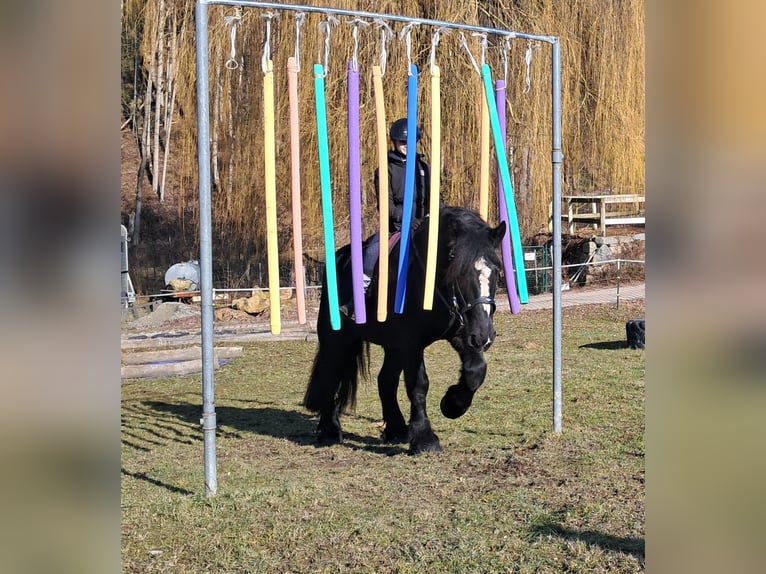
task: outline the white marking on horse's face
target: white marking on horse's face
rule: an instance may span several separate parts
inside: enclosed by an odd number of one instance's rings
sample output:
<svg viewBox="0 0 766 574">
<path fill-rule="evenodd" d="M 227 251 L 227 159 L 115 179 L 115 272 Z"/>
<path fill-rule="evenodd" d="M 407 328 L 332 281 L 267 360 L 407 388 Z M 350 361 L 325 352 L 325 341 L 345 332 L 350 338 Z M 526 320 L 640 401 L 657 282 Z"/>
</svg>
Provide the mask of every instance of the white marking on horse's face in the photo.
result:
<svg viewBox="0 0 766 574">
<path fill-rule="evenodd" d="M 478 271 L 478 275 L 480 288 L 480 296 L 488 298 L 490 297 L 490 279 L 492 271 L 483 256 L 474 263 L 474 268 Z M 482 307 L 488 316 L 490 316 L 491 308 L 489 304 L 483 303 Z"/>
</svg>

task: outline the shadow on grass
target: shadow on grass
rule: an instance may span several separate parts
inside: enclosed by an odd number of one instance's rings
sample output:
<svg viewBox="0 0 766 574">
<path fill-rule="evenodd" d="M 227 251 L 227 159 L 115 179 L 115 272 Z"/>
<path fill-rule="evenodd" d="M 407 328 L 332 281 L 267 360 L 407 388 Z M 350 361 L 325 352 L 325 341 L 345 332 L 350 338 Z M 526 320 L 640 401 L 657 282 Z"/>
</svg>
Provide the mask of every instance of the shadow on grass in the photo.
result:
<svg viewBox="0 0 766 574">
<path fill-rule="evenodd" d="M 628 347 L 627 342 L 623 340 L 616 341 L 609 341 L 585 344 L 580 346 L 579 348 L 588 348 L 602 350 L 610 350 L 627 349 Z"/>
<path fill-rule="evenodd" d="M 142 480 L 149 483 L 166 489 L 174 493 L 189 495 L 194 494 L 193 492 L 183 488 L 168 484 L 153 478 L 142 472 L 131 472 L 121 468 L 121 474 L 134 478 L 138 480 Z"/>
<path fill-rule="evenodd" d="M 644 538 L 621 537 L 588 530 L 582 531 L 566 528 L 551 521 L 545 524 L 533 526 L 530 531 L 533 536 L 557 536 L 564 539 L 576 541 L 582 541 L 590 546 L 597 546 L 607 551 L 615 551 L 631 555 L 638 559 L 643 566 L 645 559 L 645 542 Z"/>
<path fill-rule="evenodd" d="M 215 406 L 219 435 L 240 439 L 243 433 L 253 433 L 271 437 L 285 439 L 302 446 L 316 446 L 316 417 L 299 412 L 270 407 L 247 407 Z M 201 414 L 201 405 L 185 403 L 179 404 L 145 400 L 143 404 L 154 411 L 169 414 L 186 423 L 198 427 Z M 342 444 L 348 448 L 389 455 L 400 454 L 408 451 L 398 446 L 382 443 L 380 439 L 346 432 Z"/>
</svg>

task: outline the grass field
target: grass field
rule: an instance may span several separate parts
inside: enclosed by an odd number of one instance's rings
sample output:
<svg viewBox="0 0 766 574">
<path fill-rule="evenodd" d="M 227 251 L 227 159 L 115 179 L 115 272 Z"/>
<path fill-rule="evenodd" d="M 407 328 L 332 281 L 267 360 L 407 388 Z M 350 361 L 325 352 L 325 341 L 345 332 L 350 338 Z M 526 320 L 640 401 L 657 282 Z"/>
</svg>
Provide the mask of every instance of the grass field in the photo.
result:
<svg viewBox="0 0 766 574">
<path fill-rule="evenodd" d="M 496 315 L 497 341 L 487 354 L 488 376 L 466 415 L 451 421 L 441 415 L 437 404 L 449 385 L 458 381 L 458 355 L 443 341 L 425 351 L 430 380 L 429 415 L 445 452 L 409 457 L 405 446 L 380 443 L 380 409 L 374 380 L 361 384 L 356 411 L 343 417 L 346 442 L 326 449 L 312 445 L 316 419 L 300 406 L 315 347 L 313 342 L 271 342 L 245 347 L 245 355 L 215 372 L 219 495 L 207 499 L 204 489 L 200 377 L 122 381 L 122 555 L 124 573 L 292 573 L 367 572 L 372 573 L 639 572 L 644 570 L 644 353 L 623 346 L 625 320 L 644 314 L 643 303 L 572 307 L 563 309 L 563 434 L 552 434 L 551 349 L 551 315 L 548 310 Z M 380 350 L 372 348 L 372 377 L 382 362 Z M 403 412 L 409 408 L 402 390 Z"/>
</svg>

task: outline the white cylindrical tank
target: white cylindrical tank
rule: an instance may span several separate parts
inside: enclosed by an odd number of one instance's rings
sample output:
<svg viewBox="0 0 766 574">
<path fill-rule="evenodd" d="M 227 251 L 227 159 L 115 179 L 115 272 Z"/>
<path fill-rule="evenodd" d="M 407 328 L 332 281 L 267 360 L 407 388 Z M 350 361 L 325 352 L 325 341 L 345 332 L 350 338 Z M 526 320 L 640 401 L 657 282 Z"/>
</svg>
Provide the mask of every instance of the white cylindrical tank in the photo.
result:
<svg viewBox="0 0 766 574">
<path fill-rule="evenodd" d="M 172 285 L 172 281 L 189 281 L 188 290 L 195 291 L 199 289 L 200 279 L 200 267 L 198 261 L 194 260 L 175 264 L 166 271 L 165 280 L 165 285 Z"/>
</svg>

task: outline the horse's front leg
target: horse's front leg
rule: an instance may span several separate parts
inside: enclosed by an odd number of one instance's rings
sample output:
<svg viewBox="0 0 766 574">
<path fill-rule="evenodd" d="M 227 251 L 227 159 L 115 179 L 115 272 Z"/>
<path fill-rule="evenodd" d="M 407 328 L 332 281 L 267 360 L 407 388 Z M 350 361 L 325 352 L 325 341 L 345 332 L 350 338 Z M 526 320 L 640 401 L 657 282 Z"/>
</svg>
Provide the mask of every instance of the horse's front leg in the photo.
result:
<svg viewBox="0 0 766 574">
<path fill-rule="evenodd" d="M 405 363 L 404 373 L 407 392 L 411 405 L 411 411 L 409 427 L 410 453 L 414 454 L 427 451 L 443 451 L 438 438 L 433 431 L 426 410 L 426 401 L 429 385 L 429 381 L 425 368 L 422 350 Z"/>
<path fill-rule="evenodd" d="M 384 361 L 377 379 L 379 396 L 382 408 L 382 414 L 385 425 L 382 435 L 384 441 L 392 443 L 399 443 L 406 442 L 408 438 L 408 429 L 397 400 L 400 376 L 403 368 L 394 351 L 390 352 L 384 348 Z"/>
<path fill-rule="evenodd" d="M 449 387 L 440 404 L 441 412 L 445 417 L 454 419 L 463 415 L 471 405 L 475 392 L 483 383 L 486 376 L 487 366 L 482 352 L 474 350 L 465 350 L 460 353 L 462 362 L 460 378 L 458 383 Z"/>
</svg>

